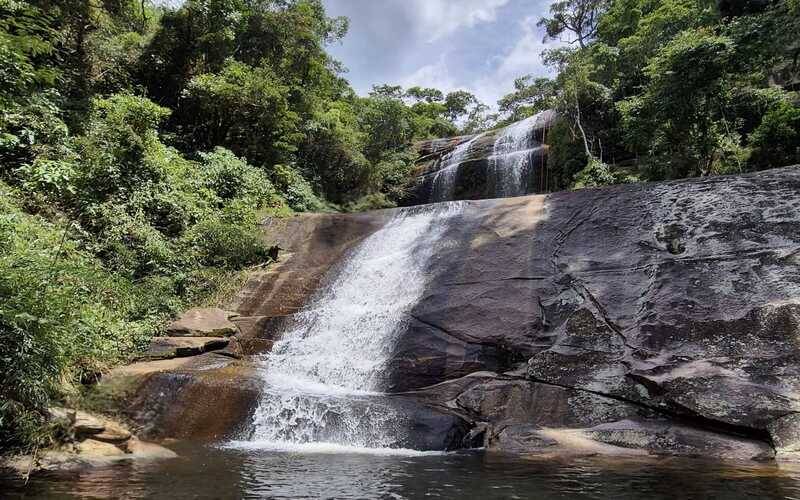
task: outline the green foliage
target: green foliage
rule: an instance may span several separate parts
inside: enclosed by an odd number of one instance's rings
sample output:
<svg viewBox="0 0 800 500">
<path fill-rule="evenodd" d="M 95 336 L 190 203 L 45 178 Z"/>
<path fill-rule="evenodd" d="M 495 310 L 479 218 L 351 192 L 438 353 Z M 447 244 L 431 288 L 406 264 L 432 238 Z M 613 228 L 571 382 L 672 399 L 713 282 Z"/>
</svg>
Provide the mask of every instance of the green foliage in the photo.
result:
<svg viewBox="0 0 800 500">
<path fill-rule="evenodd" d="M 551 90 L 545 80 L 541 85 L 521 85 L 500 103 L 507 116 L 517 116 L 516 104 L 524 109 L 529 94 L 534 101 L 550 95 L 549 103 L 563 118 L 550 135 L 549 167 L 556 189 L 568 187 L 577 169 L 586 172 L 577 182 L 592 184 L 600 171 L 593 159 L 608 165 L 617 183 L 629 177 L 615 174 L 620 163 L 636 177 L 653 180 L 745 171 L 796 163 L 798 143 L 793 116 L 798 108 L 798 34 L 800 18 L 789 2 L 717 2 L 713 0 L 611 0 L 607 2 L 555 2 L 550 10 L 553 15 L 540 21 L 555 36 L 567 31 L 574 33 L 581 48 L 560 48 L 546 52 L 543 59 L 558 71 Z M 577 22 L 580 13 L 594 10 L 601 14 L 595 25 Z"/>
<path fill-rule="evenodd" d="M 156 329 L 162 318 L 155 316 L 144 317 L 137 314 L 138 303 L 148 291 L 134 286 L 124 279 L 110 274 L 98 260 L 83 250 L 71 235 L 73 228 L 71 221 L 61 220 L 54 223 L 23 213 L 7 185 L 0 183 L 0 239 L 4 247 L 0 255 L 0 362 L 0 375 L 5 380 L 0 393 L 0 449 L 35 444 L 47 444 L 42 410 L 54 395 L 71 391 L 71 383 L 110 366 L 134 352 Z"/>
<path fill-rule="evenodd" d="M 608 165 L 595 158 L 591 158 L 584 169 L 577 173 L 572 189 L 579 189 L 604 186 L 613 184 L 617 181 L 610 170 Z"/>
<path fill-rule="evenodd" d="M 95 99 L 86 134 L 76 139 L 76 151 L 83 164 L 75 183 L 85 198 L 101 201 L 118 194 L 124 195 L 135 190 L 143 184 L 163 181 L 165 177 L 164 165 L 156 160 L 162 148 L 156 129 L 161 120 L 169 115 L 169 110 L 143 98 L 129 95 L 115 95 L 107 99 Z"/>
<path fill-rule="evenodd" d="M 577 41 L 582 48 L 594 37 L 601 14 L 608 5 L 608 0 L 560 0 L 551 4 L 550 9 L 551 17 L 542 18 L 537 25 L 544 27 L 549 38 L 557 39 L 566 32 L 571 32 L 574 38 L 570 43 Z"/>
<path fill-rule="evenodd" d="M 800 164 L 800 108 L 787 101 L 782 101 L 777 106 L 766 113 L 758 127 L 748 136 L 748 143 L 752 150 L 752 154 L 750 158 L 750 163 L 754 168 L 761 169 L 793 164 Z"/>
<path fill-rule="evenodd" d="M 588 160 L 581 140 L 578 136 L 576 131 L 570 127 L 570 122 L 563 118 L 556 121 L 547 133 L 548 153 L 548 171 L 550 184 L 549 189 L 554 190 L 563 189 L 572 185 L 576 174 L 586 166 Z"/>
<path fill-rule="evenodd" d="M 288 205 L 293 209 L 299 211 L 317 211 L 324 210 L 325 205 L 314 193 L 312 186 L 292 167 L 285 165 L 277 165 L 274 167 L 273 178 L 275 185 L 279 187 Z"/>
<path fill-rule="evenodd" d="M 181 132 L 187 148 L 191 150 L 206 150 L 218 145 L 223 145 L 258 165 L 268 165 L 289 159 L 288 155 L 296 150 L 300 136 L 298 132 L 299 116 L 290 108 L 289 97 L 291 89 L 280 80 L 273 69 L 268 67 L 254 67 L 230 59 L 219 73 L 198 75 L 189 82 L 184 92 L 180 109 L 182 119 Z"/>
<path fill-rule="evenodd" d="M 346 212 L 361 212 L 365 211 L 396 207 L 396 204 L 389 199 L 384 193 L 374 193 L 372 194 L 366 195 L 348 204 L 344 207 Z"/>
<path fill-rule="evenodd" d="M 193 226 L 185 235 L 184 244 L 189 252 L 204 266 L 231 269 L 238 269 L 246 266 L 260 263 L 269 262 L 269 250 L 260 238 L 255 224 L 233 224 L 228 218 L 221 218 L 204 220 Z"/>
<path fill-rule="evenodd" d="M 222 204 L 236 200 L 245 200 L 250 205 L 258 209 L 265 207 L 279 207 L 283 201 L 264 172 L 253 167 L 230 151 L 217 146 L 211 153 L 201 153 L 203 185 L 214 193 L 220 199 Z"/>
<path fill-rule="evenodd" d="M 515 91 L 498 100 L 499 110 L 507 116 L 505 122 L 509 123 L 521 120 L 538 112 L 553 108 L 556 104 L 557 88 L 556 82 L 548 78 L 533 78 L 530 74 L 514 80 Z"/>
<path fill-rule="evenodd" d="M 644 72 L 650 80 L 643 94 L 620 102 L 619 109 L 629 142 L 635 147 L 648 147 L 652 163 L 649 168 L 656 169 L 658 177 L 682 177 L 709 172 L 713 162 L 719 155 L 724 132 L 717 110 L 724 106 L 727 95 L 723 78 L 733 53 L 732 41 L 727 38 L 714 35 L 705 30 L 686 30 L 655 54 Z"/>
</svg>

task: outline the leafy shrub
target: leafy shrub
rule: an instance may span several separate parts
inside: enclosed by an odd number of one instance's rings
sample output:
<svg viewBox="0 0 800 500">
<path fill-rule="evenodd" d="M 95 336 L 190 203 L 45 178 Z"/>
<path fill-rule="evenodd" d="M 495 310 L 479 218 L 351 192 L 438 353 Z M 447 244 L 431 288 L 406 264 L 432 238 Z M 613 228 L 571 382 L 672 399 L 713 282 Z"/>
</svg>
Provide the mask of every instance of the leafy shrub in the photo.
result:
<svg viewBox="0 0 800 500">
<path fill-rule="evenodd" d="M 225 148 L 217 147 L 212 152 L 200 154 L 203 165 L 203 184 L 218 196 L 223 203 L 238 199 L 246 200 L 257 208 L 280 206 L 283 202 L 267 176 L 263 171 L 252 166 Z"/>
<path fill-rule="evenodd" d="M 344 206 L 344 209 L 349 212 L 360 212 L 379 209 L 396 207 L 397 205 L 384 194 L 382 193 L 375 193 L 366 195 Z"/>
<path fill-rule="evenodd" d="M 579 189 L 611 185 L 617 182 L 616 178 L 611 172 L 608 165 L 595 158 L 591 158 L 587 163 L 586 167 L 576 174 L 573 189 Z"/>
<path fill-rule="evenodd" d="M 759 169 L 785 166 L 800 163 L 800 108 L 787 101 L 783 101 L 765 114 L 761 122 L 747 139 L 752 150 L 750 162 L 753 168 Z"/>
<path fill-rule="evenodd" d="M 260 237 L 256 227 L 245 225 L 232 224 L 226 221 L 218 219 L 210 219 L 201 222 L 191 228 L 187 233 L 184 240 L 184 245 L 191 254 L 195 256 L 202 265 L 206 266 L 236 269 L 249 265 L 269 262 L 270 249 Z"/>
<path fill-rule="evenodd" d="M 76 183 L 84 198 L 103 201 L 116 194 L 132 192 L 144 184 L 162 181 L 167 176 L 163 163 L 156 161 L 164 152 L 156 130 L 161 120 L 169 115 L 170 111 L 144 98 L 119 93 L 106 99 L 94 99 L 91 118 L 85 134 L 77 139 L 77 152 L 82 159 L 82 166 Z"/>
<path fill-rule="evenodd" d="M 0 240 L 3 244 L 0 261 L 0 375 L 4 382 L 0 388 L 0 449 L 36 444 L 47 444 L 43 411 L 54 395 L 63 395 L 73 381 L 110 365 L 136 350 L 147 337 L 155 332 L 158 319 L 152 317 L 133 319 L 127 314 L 139 300 L 139 291 L 124 279 L 109 274 L 95 258 L 80 249 L 70 235 L 67 220 L 54 224 L 22 212 L 6 186 L 0 183 Z"/>
<path fill-rule="evenodd" d="M 99 207 L 92 215 L 99 234 L 94 247 L 97 253 L 111 269 L 132 279 L 140 279 L 146 276 L 156 274 L 166 274 L 176 269 L 178 261 L 172 246 L 166 237 L 149 223 L 142 212 L 132 215 L 125 211 L 125 206 L 108 203 Z"/>
<path fill-rule="evenodd" d="M 284 165 L 276 165 L 274 169 L 273 176 L 275 184 L 280 190 L 288 205 L 293 209 L 299 211 L 318 211 L 324 209 L 324 204 L 314 193 L 312 186 L 294 168 Z"/>
</svg>

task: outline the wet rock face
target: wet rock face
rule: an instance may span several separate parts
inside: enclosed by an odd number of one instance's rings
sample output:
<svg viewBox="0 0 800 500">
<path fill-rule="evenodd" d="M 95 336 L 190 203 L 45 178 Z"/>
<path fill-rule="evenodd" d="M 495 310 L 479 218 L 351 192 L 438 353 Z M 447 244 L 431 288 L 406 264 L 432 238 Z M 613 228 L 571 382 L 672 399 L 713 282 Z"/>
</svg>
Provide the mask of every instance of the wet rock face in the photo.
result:
<svg viewBox="0 0 800 500">
<path fill-rule="evenodd" d="M 473 135 L 423 141 L 415 145 L 418 155 L 415 170 L 414 182 L 401 204 L 405 206 L 425 204 L 446 199 L 459 200 L 469 200 L 497 198 L 511 195 L 502 193 L 503 187 L 497 184 L 502 182 L 495 169 L 508 167 L 495 164 L 495 143 L 498 139 L 502 140 L 503 128 L 484 133 L 479 136 Z M 530 152 L 522 176 L 525 180 L 517 194 L 546 192 L 550 190 L 547 169 L 547 148 L 543 146 L 540 150 Z M 547 132 L 557 118 L 554 112 L 546 111 L 528 133 L 530 141 L 542 145 L 546 144 Z M 437 174 L 444 169 L 455 169 L 452 196 L 448 198 L 436 198 Z M 448 157 L 461 145 L 473 140 L 463 157 L 455 164 L 448 162 Z"/>
<path fill-rule="evenodd" d="M 431 281 L 425 296 L 414 309 L 391 364 L 393 391 L 407 391 L 434 407 L 457 415 L 481 431 L 487 448 L 519 452 L 639 453 L 701 455 L 758 458 L 800 450 L 800 376 L 797 371 L 800 351 L 800 169 L 793 167 L 747 175 L 618 187 L 541 196 L 470 202 L 460 219 L 452 224 L 430 269 Z"/>
</svg>

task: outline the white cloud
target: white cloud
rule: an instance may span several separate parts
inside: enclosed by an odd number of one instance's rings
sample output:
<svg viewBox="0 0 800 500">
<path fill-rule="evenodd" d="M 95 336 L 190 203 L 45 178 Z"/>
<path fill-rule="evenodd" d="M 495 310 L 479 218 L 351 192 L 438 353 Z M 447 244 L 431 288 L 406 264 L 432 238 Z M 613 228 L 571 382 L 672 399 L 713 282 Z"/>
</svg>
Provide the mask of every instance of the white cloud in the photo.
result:
<svg viewBox="0 0 800 500">
<path fill-rule="evenodd" d="M 419 67 L 411 74 L 401 79 L 398 83 L 406 88 L 417 85 L 437 88 L 445 92 L 460 89 L 468 90 L 489 106 L 494 107 L 499 98 L 513 90 L 513 81 L 523 75 L 545 76 L 551 74 L 541 61 L 541 52 L 547 48 L 557 47 L 556 43 L 543 43 L 543 34 L 536 26 L 536 18 L 531 16 L 522 20 L 519 24 L 522 33 L 515 43 L 506 51 L 490 58 L 484 68 L 475 68 L 474 72 L 461 74 L 460 79 L 449 65 L 447 53 L 441 54 L 436 62 Z M 476 79 L 471 77 L 475 74 L 484 74 Z"/>
<path fill-rule="evenodd" d="M 401 79 L 398 84 L 406 88 L 416 86 L 437 88 L 445 93 L 456 89 L 457 85 L 455 79 L 450 70 L 447 63 L 447 54 L 443 52 L 435 63 L 424 65 L 420 67 L 411 74 Z"/>
<path fill-rule="evenodd" d="M 419 24 L 418 28 L 429 43 L 451 34 L 463 27 L 471 28 L 480 23 L 487 23 L 496 21 L 497 10 L 507 4 L 510 0 L 410 0 L 414 14 L 418 19 Z"/>
<path fill-rule="evenodd" d="M 536 26 L 537 18 L 530 16 L 521 21 L 522 35 L 510 50 L 503 54 L 497 56 L 490 61 L 487 75 L 474 82 L 474 93 L 482 100 L 493 106 L 501 96 L 513 90 L 513 81 L 518 77 L 529 74 L 536 76 L 545 76 L 551 73 L 542 61 L 541 54 L 545 49 L 557 47 L 558 43 L 544 43 L 543 34 Z"/>
</svg>

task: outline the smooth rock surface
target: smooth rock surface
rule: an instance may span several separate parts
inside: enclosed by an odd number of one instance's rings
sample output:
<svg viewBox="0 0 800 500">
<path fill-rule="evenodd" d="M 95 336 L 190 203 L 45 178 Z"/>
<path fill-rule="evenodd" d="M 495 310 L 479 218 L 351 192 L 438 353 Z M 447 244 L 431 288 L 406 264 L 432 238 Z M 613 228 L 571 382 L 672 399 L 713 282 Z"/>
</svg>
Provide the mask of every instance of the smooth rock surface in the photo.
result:
<svg viewBox="0 0 800 500">
<path fill-rule="evenodd" d="M 175 321 L 167 327 L 168 335 L 174 337 L 228 337 L 237 334 L 238 330 L 235 324 L 229 320 L 238 314 L 218 308 L 194 308 L 185 312 Z"/>
<path fill-rule="evenodd" d="M 125 404 L 120 408 L 135 425 L 137 435 L 150 440 L 177 439 L 192 439 L 207 441 L 237 437 L 246 432 L 247 419 L 257 403 L 262 386 L 262 382 L 249 361 L 211 352 L 199 356 L 137 363 L 114 370 L 101 381 L 100 388 L 111 387 L 126 392 Z"/>
<path fill-rule="evenodd" d="M 423 390 L 425 399 L 486 427 L 485 444 L 492 449 L 522 452 L 566 447 L 585 449 L 591 442 L 647 452 L 759 458 L 773 454 L 772 444 L 786 451 L 797 449 L 800 403 L 800 255 L 800 169 L 793 167 L 747 175 L 698 179 L 469 203 L 460 220 L 450 226 L 446 244 L 431 266 L 431 285 L 413 312 L 391 363 L 395 391 Z M 511 379 L 459 382 L 466 373 L 481 370 L 516 373 Z"/>
</svg>

